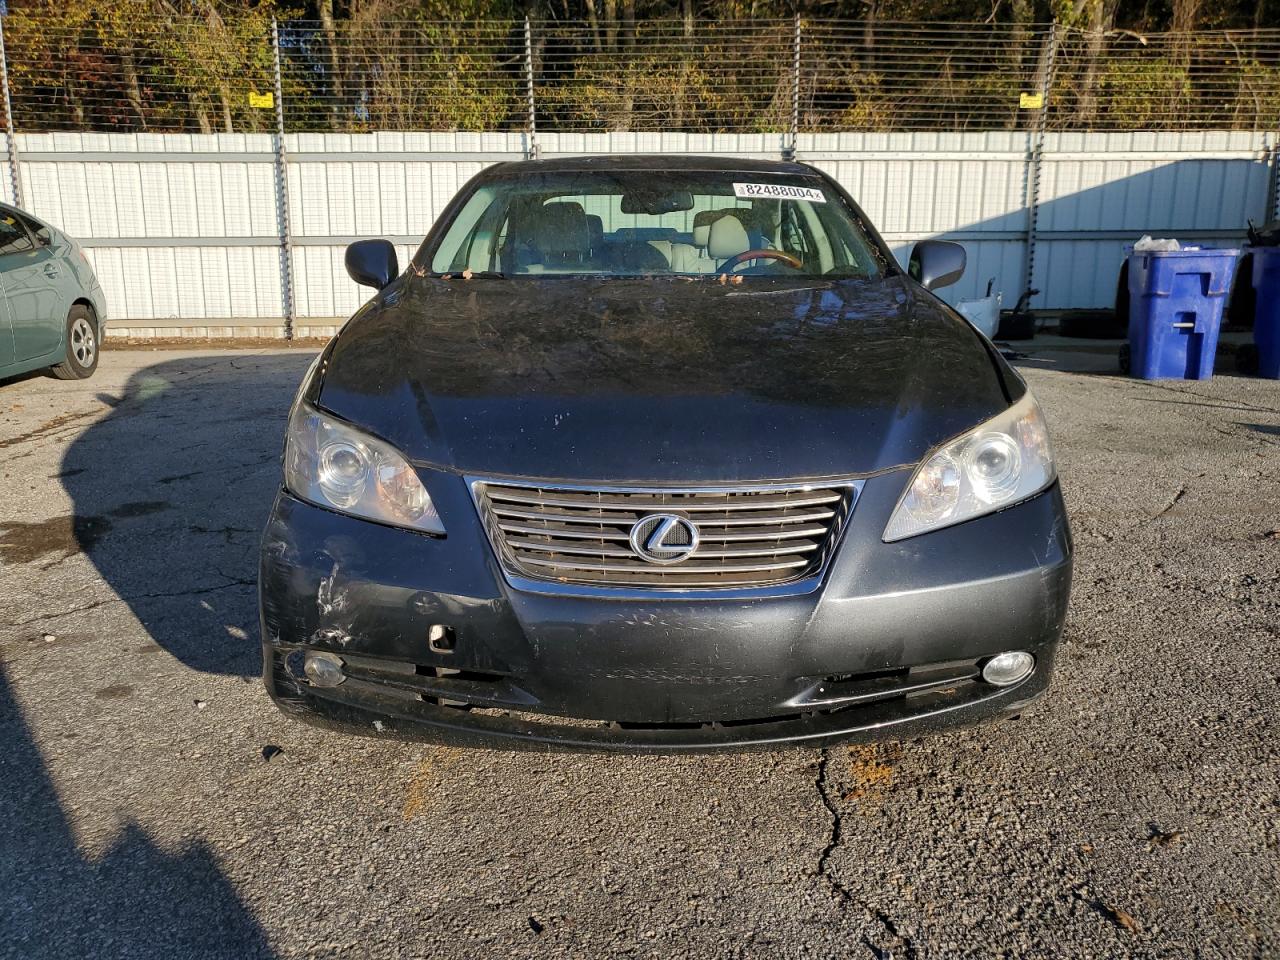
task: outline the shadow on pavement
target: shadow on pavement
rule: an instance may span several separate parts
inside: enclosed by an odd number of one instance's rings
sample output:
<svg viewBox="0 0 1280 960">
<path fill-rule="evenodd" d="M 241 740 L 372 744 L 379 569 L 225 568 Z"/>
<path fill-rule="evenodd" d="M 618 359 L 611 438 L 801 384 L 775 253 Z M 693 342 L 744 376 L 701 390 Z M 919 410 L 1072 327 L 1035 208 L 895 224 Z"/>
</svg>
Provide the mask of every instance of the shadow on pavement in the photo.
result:
<svg viewBox="0 0 1280 960">
<path fill-rule="evenodd" d="M 1280 426 L 1252 423 L 1238 423 L 1237 425 L 1268 436 L 1276 436 L 1280 437 Z"/>
<path fill-rule="evenodd" d="M 100 397 L 114 409 L 78 436 L 66 453 L 59 476 L 74 504 L 74 517 L 56 522 L 57 530 L 29 530 L 31 544 L 57 563 L 57 553 L 85 552 L 117 596 L 124 600 L 159 645 L 186 666 L 203 672 L 247 676 L 260 672 L 256 600 L 257 546 L 279 479 L 279 460 L 288 408 L 313 354 L 312 350 L 266 355 L 236 353 L 178 358 L 141 369 L 132 376 L 120 396 Z M 9 537 L 8 550 L 21 549 L 21 540 Z"/>
<path fill-rule="evenodd" d="M 44 957 L 114 957 L 147 958 L 204 957 L 253 958 L 273 955 L 263 932 L 220 871 L 211 852 L 199 843 L 171 853 L 160 849 L 137 825 L 128 823 L 109 851 L 92 863 L 81 856 L 54 787 L 9 686 L 4 666 L 0 663 L 0 732 L 5 748 L 0 753 L 0 927 L 0 954 L 37 960 Z"/>
</svg>

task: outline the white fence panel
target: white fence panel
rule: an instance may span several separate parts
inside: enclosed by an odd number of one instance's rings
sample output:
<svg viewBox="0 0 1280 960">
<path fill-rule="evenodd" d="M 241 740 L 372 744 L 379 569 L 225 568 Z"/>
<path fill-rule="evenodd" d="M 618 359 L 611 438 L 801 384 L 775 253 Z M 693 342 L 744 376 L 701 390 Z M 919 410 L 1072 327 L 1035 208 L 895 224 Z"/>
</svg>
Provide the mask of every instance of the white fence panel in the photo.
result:
<svg viewBox="0 0 1280 960">
<path fill-rule="evenodd" d="M 25 206 L 81 240 L 103 283 L 116 325 L 170 327 L 188 323 L 280 326 L 283 310 L 274 138 L 266 134 L 211 135 L 54 133 L 18 135 Z M 1049 133 L 1044 144 L 1036 245 L 1035 308 L 1056 309 L 1110 305 L 1124 244 L 1146 232 L 1219 247 L 1241 241 L 1247 218 L 1268 219 L 1274 133 Z M 525 133 L 294 134 L 285 138 L 296 313 L 301 324 L 334 324 L 349 315 L 368 295 L 345 275 L 342 252 L 353 239 L 382 236 L 394 241 L 404 262 L 456 191 L 485 165 L 526 157 L 529 145 Z M 902 262 L 920 239 L 935 237 L 962 242 L 970 255 L 966 277 L 944 293 L 949 300 L 982 295 L 989 279 L 1010 305 L 1022 290 L 1027 252 L 1032 138 L 1024 131 L 972 133 L 829 133 L 800 135 L 798 156 L 832 175 L 858 201 Z M 776 159 L 786 139 L 779 134 L 612 133 L 543 133 L 538 142 L 545 157 L 611 153 L 715 154 Z"/>
<path fill-rule="evenodd" d="M 1245 238 L 1248 218 L 1266 221 L 1270 191 L 1273 134 L 1245 132 L 1131 133 L 1053 133 L 1046 137 L 1039 210 L 1036 270 L 1032 285 L 1042 291 L 1031 305 L 1056 309 L 1112 306 L 1125 246 L 1146 233 L 1210 247 L 1238 246 Z"/>
<path fill-rule="evenodd" d="M 876 134 L 843 133 L 802 136 L 798 145 L 801 157 L 833 176 L 860 205 L 904 266 L 916 241 L 938 237 L 963 243 L 970 259 L 967 271 L 960 283 L 941 292 L 950 301 L 984 295 L 988 280 L 994 280 L 994 289 L 1016 300 L 1027 246 L 1026 174 L 1030 143 L 1026 132 L 942 133 L 919 132 Z"/>
</svg>

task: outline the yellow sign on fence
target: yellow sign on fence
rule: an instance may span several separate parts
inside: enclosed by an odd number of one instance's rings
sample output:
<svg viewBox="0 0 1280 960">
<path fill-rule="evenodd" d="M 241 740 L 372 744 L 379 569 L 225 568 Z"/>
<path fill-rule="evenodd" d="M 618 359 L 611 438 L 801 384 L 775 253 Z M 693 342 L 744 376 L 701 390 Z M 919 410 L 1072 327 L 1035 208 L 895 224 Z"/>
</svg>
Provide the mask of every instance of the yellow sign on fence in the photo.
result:
<svg viewBox="0 0 1280 960">
<path fill-rule="evenodd" d="M 1020 93 L 1019 104 L 1020 109 L 1041 109 L 1044 104 L 1044 94 L 1039 92 L 1033 93 L 1024 93 Z"/>
<path fill-rule="evenodd" d="M 252 91 L 249 94 L 249 104 L 250 108 L 270 109 L 274 107 L 274 96 L 272 92 L 260 94 Z"/>
</svg>

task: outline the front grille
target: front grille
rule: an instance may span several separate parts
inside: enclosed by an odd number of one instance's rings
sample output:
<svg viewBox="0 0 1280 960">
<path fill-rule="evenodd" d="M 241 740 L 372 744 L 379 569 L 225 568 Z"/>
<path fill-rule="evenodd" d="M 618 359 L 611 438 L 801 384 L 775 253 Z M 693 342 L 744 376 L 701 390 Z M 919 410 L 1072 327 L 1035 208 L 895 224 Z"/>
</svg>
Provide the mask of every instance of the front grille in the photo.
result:
<svg viewBox="0 0 1280 960">
<path fill-rule="evenodd" d="M 853 503 L 858 484 L 685 489 L 584 488 L 553 486 L 534 486 L 476 480 L 472 484 L 478 506 L 495 549 L 508 575 L 566 584 L 661 590 L 733 589 L 783 585 L 815 578 L 823 569 Z M 640 555 L 632 544 L 634 528 L 642 540 L 659 525 L 648 519 L 658 513 L 686 519 L 697 529 L 697 547 L 679 561 L 655 562 Z M 673 528 L 665 543 L 679 550 L 691 541 L 681 528 Z"/>
</svg>

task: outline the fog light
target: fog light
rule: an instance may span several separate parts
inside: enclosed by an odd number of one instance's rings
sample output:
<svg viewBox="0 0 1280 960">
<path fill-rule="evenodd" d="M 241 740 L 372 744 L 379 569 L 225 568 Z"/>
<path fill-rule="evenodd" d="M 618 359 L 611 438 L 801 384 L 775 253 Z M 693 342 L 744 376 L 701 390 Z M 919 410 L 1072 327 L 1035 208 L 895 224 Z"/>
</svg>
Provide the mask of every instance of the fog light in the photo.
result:
<svg viewBox="0 0 1280 960">
<path fill-rule="evenodd" d="M 1020 651 L 1002 653 L 993 657 L 982 667 L 982 678 L 988 683 L 998 686 L 1009 686 L 1024 680 L 1034 669 L 1035 659 L 1030 653 Z"/>
<path fill-rule="evenodd" d="M 342 669 L 343 661 L 335 655 L 326 653 L 307 652 L 303 670 L 312 684 L 321 687 L 334 687 L 342 683 L 346 678 Z"/>
</svg>

